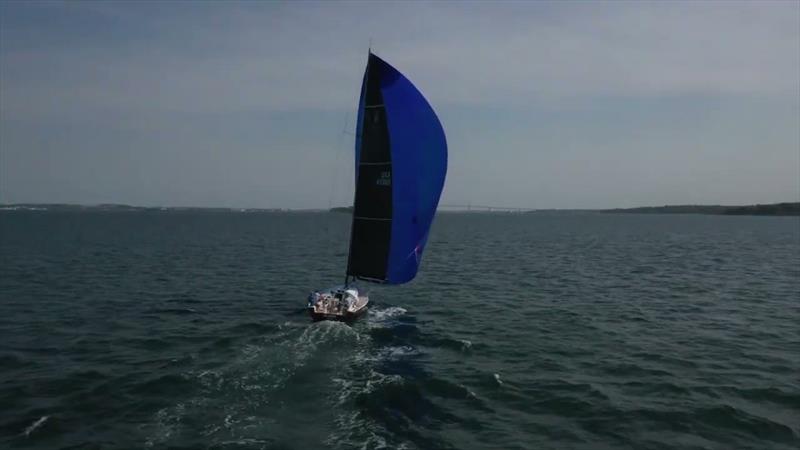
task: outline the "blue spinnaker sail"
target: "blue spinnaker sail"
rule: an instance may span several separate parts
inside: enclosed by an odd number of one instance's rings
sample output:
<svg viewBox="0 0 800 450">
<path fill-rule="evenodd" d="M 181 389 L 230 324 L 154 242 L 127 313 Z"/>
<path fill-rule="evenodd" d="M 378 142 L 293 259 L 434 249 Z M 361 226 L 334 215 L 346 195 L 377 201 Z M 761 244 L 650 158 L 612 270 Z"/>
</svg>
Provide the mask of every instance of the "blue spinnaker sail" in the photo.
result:
<svg viewBox="0 0 800 450">
<path fill-rule="evenodd" d="M 394 68 L 379 58 L 373 58 L 381 67 L 380 86 L 386 108 L 392 163 L 392 228 L 386 282 L 394 284 L 404 283 L 415 278 L 444 184 L 447 165 L 447 145 L 445 135 L 439 119 L 428 102 L 409 80 Z"/>
<path fill-rule="evenodd" d="M 434 111 L 424 97 L 405 76 L 377 56 L 370 54 L 359 103 L 356 148 L 356 190 L 350 251 L 347 275 L 378 282 L 397 284 L 408 282 L 416 275 L 445 180 L 447 161 L 447 146 L 443 129 Z"/>
</svg>

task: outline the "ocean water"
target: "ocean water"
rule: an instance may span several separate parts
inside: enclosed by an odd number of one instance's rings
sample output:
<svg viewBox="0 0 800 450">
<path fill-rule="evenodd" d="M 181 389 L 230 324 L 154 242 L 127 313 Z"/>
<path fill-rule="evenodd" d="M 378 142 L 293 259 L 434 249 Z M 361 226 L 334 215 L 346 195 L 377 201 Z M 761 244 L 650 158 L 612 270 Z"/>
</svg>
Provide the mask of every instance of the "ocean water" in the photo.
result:
<svg viewBox="0 0 800 450">
<path fill-rule="evenodd" d="M 333 213 L 68 213 L 0 211 L 0 448 L 466 449 L 797 449 L 800 444 L 800 222 L 799 218 L 654 215 L 439 214 L 417 280 L 402 286 L 371 286 L 371 311 L 355 324 L 310 321 L 303 309 L 307 292 L 342 282 L 350 216 Z"/>
</svg>

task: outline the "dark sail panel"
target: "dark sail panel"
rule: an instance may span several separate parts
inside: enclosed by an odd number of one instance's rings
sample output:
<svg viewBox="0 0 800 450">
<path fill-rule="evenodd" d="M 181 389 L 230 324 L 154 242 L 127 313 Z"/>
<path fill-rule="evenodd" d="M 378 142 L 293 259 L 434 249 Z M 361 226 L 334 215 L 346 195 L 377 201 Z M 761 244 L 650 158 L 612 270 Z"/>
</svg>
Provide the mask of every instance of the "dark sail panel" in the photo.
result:
<svg viewBox="0 0 800 450">
<path fill-rule="evenodd" d="M 356 186 L 347 275 L 382 281 L 386 278 L 392 222 L 392 168 L 386 110 L 380 88 L 380 66 L 373 63 L 373 55 L 370 56 L 365 75 L 358 115 L 359 119 L 356 142 Z"/>
<path fill-rule="evenodd" d="M 360 166 L 356 189 L 357 192 L 354 213 L 356 219 L 383 220 L 391 220 L 392 215 L 391 182 L 391 165 L 377 164 L 371 164 L 367 163 Z"/>
<path fill-rule="evenodd" d="M 352 242 L 349 260 L 348 275 L 369 279 L 373 281 L 381 281 L 385 280 L 389 246 L 388 242 L 391 234 L 391 220 L 369 220 L 354 218 L 352 226 Z"/>
</svg>

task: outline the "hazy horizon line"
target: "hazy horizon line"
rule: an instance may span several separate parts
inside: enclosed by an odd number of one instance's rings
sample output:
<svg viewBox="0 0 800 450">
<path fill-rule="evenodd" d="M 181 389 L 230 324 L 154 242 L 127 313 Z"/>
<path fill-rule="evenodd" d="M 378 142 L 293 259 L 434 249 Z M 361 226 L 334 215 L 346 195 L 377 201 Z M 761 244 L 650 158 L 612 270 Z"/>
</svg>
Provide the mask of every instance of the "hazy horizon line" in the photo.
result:
<svg viewBox="0 0 800 450">
<path fill-rule="evenodd" d="M 124 207 L 146 209 L 209 209 L 222 210 L 303 211 L 327 211 L 338 208 L 352 208 L 352 205 L 345 206 L 313 207 L 306 208 L 298 207 L 255 207 L 233 206 L 203 206 L 181 205 L 140 205 L 125 203 L 104 202 L 100 203 L 75 203 L 53 202 L 16 202 L 12 203 L 0 202 L 0 208 L 19 206 L 57 206 L 94 208 L 101 207 Z M 634 206 L 582 208 L 556 207 L 537 207 L 494 205 L 439 205 L 437 210 L 449 211 L 470 211 L 472 207 L 475 212 L 494 209 L 499 211 L 506 210 L 545 211 L 551 210 L 568 211 L 589 211 L 644 208 L 679 207 L 738 207 L 800 203 L 800 198 L 790 201 L 781 201 L 765 203 L 715 204 L 687 203 L 655 204 Z"/>
</svg>

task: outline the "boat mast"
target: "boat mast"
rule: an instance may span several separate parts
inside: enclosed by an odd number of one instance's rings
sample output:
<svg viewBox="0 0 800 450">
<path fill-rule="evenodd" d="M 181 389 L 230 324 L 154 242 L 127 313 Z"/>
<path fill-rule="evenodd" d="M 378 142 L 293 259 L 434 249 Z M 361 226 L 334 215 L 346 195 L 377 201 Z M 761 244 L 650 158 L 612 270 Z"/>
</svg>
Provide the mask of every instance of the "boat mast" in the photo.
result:
<svg viewBox="0 0 800 450">
<path fill-rule="evenodd" d="M 351 215 L 351 230 L 350 241 L 348 249 L 348 256 L 345 279 L 344 285 L 346 289 L 349 284 L 350 277 L 348 273 L 351 255 L 353 240 L 353 235 L 355 219 L 355 206 L 357 190 L 358 165 L 360 164 L 360 161 L 356 161 L 356 173 L 354 185 L 353 208 Z M 361 102 L 361 98 L 363 95 L 363 101 L 366 101 L 366 93 L 368 81 L 371 50 L 371 38 L 370 38 L 368 50 L 368 56 L 364 79 L 358 109 L 362 108 Z M 363 135 L 364 129 L 363 125 L 358 122 L 359 117 L 357 113 L 356 122 L 357 130 L 360 125 L 361 133 L 356 134 L 355 139 L 359 142 L 363 142 Z M 361 119 L 363 122 L 363 112 Z M 354 276 L 352 280 L 356 280 Z"/>
</svg>

